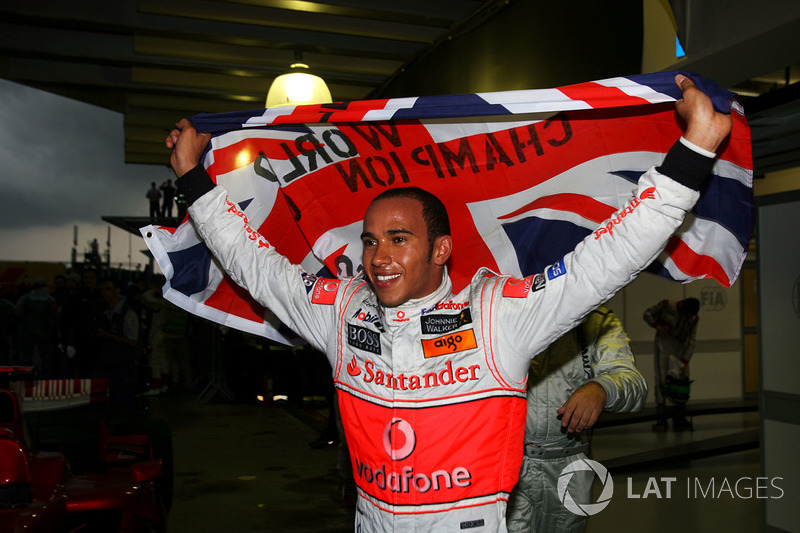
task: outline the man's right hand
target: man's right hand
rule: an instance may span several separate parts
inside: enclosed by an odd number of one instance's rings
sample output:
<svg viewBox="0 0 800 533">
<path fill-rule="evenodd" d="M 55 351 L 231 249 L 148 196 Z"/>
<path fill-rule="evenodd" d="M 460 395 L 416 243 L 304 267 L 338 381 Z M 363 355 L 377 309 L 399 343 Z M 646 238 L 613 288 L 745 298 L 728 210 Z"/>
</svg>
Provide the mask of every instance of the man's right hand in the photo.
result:
<svg viewBox="0 0 800 533">
<path fill-rule="evenodd" d="M 724 139 L 729 135 L 732 127 L 732 120 L 730 116 L 722 113 L 716 112 L 710 99 L 707 95 L 695 87 L 694 82 L 689 78 L 679 73 L 675 79 L 683 93 L 683 98 L 676 103 L 676 109 L 678 113 L 686 122 L 686 129 L 683 137 L 697 146 L 711 152 L 715 152 Z"/>
<path fill-rule="evenodd" d="M 173 149 L 170 159 L 170 164 L 177 177 L 179 178 L 198 165 L 201 157 L 212 136 L 207 133 L 199 134 L 194 128 L 189 120 L 185 118 L 176 124 L 176 127 L 170 133 L 165 140 L 165 144 L 168 149 Z"/>
</svg>

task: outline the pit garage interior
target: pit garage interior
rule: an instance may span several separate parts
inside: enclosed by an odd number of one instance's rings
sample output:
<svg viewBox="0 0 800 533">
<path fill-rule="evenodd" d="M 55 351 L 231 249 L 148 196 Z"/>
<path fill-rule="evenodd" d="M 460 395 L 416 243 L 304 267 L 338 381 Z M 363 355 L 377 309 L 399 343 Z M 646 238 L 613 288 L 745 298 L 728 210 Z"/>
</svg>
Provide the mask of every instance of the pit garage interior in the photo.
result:
<svg viewBox="0 0 800 533">
<path fill-rule="evenodd" d="M 800 195 L 800 3 L 789 0 L 672 0 L 545 2 L 537 0 L 344 0 L 332 1 L 256 0 L 122 0 L 112 1 L 5 0 L 0 6 L 0 78 L 118 112 L 124 116 L 125 163 L 166 165 L 163 139 L 177 119 L 200 112 L 224 112 L 262 107 L 270 82 L 300 56 L 329 85 L 334 101 L 543 88 L 629 74 L 673 70 L 696 72 L 739 94 L 750 124 L 753 142 L 756 203 L 762 218 L 740 281 L 731 291 L 733 334 L 709 334 L 699 342 L 698 352 L 726 353 L 724 375 L 734 375 L 732 386 L 709 390 L 690 405 L 695 432 L 656 434 L 649 430 L 656 413 L 651 404 L 637 415 L 604 416 L 592 436 L 593 457 L 607 466 L 617 484 L 613 505 L 589 520 L 588 532 L 612 531 L 634 519 L 640 531 L 712 531 L 799 531 L 793 512 L 800 495 L 800 478 L 789 442 L 800 440 L 800 396 L 797 392 L 797 315 L 788 316 L 770 301 L 769 273 L 760 271 L 759 245 L 783 250 L 779 264 L 797 264 L 798 237 L 779 232 Z M 342 503 L 335 448 L 311 449 L 308 445 L 323 428 L 327 409 L 234 401 L 224 362 L 214 361 L 208 384 L 198 392 L 149 400 L 172 424 L 175 461 L 175 499 L 168 521 L 172 532 L 261 531 L 352 531 L 353 511 Z M 698 496 L 691 483 L 760 477 L 779 478 L 785 497 L 771 499 Z M 104 219 L 137 235 L 149 219 L 110 212 Z M 630 327 L 635 352 L 647 366 L 651 335 L 640 325 Z M 631 302 L 636 284 L 616 301 L 631 324 L 642 320 Z M 686 479 L 682 497 L 664 497 L 668 478 Z M 676 57 L 676 36 L 686 56 Z M 678 296 L 690 289 L 671 288 Z"/>
</svg>

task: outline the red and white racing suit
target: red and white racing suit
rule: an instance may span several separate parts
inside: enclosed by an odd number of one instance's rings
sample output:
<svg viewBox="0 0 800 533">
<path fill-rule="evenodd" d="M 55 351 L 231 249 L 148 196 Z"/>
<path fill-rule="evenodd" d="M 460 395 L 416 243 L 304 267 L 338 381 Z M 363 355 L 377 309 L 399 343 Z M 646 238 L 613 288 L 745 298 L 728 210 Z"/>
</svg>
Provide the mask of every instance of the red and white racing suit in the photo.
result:
<svg viewBox="0 0 800 533">
<path fill-rule="evenodd" d="M 519 280 L 480 269 L 466 288 L 454 295 L 446 272 L 439 288 L 427 297 L 392 308 L 381 307 L 368 283 L 361 277 L 342 279 L 318 279 L 280 255 L 252 228 L 224 188 L 214 186 L 199 166 L 178 181 L 193 204 L 189 212 L 199 233 L 232 278 L 317 349 L 326 353 L 332 367 L 359 496 L 355 528 L 362 533 L 380 531 L 424 532 L 505 531 L 505 504 L 519 474 L 526 409 L 526 377 L 531 359 L 636 276 L 639 271 L 653 261 L 699 196 L 696 190 L 713 162 L 677 142 L 661 168 L 690 188 L 652 168 L 641 179 L 630 203 L 565 257 L 542 272 Z"/>
</svg>

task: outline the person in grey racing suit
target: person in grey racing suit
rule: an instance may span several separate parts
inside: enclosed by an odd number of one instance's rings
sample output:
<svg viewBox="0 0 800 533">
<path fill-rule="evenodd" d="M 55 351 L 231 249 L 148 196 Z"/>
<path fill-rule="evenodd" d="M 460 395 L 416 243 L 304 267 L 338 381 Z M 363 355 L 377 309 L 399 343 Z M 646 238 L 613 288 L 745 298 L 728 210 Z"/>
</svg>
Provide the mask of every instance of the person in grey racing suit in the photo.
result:
<svg viewBox="0 0 800 533">
<path fill-rule="evenodd" d="M 629 412 L 642 409 L 648 390 L 646 380 L 636 368 L 628 337 L 616 315 L 608 307 L 602 306 L 588 314 L 582 323 L 552 344 L 532 361 L 528 381 L 525 445 L 519 481 L 509 500 L 507 522 L 509 533 L 560 532 L 580 533 L 585 529 L 587 515 L 575 513 L 564 504 L 558 484 L 562 470 L 575 461 L 586 459 L 589 445 L 580 432 L 593 426 L 603 410 L 614 412 Z M 591 469 L 574 471 L 565 488 L 578 505 L 591 503 L 592 483 L 596 474 Z M 570 403 L 588 405 L 585 416 L 578 420 L 562 421 L 561 413 L 565 412 Z"/>
<path fill-rule="evenodd" d="M 186 118 L 165 139 L 179 186 L 191 204 L 189 212 L 196 229 L 231 278 L 293 330 L 326 354 L 331 365 L 358 492 L 356 531 L 506 531 L 505 506 L 519 473 L 526 406 L 525 385 L 530 360 L 631 280 L 656 257 L 699 197 L 698 190 L 714 163 L 714 151 L 730 131 L 731 117 L 715 112 L 710 101 L 686 76 L 675 77 L 685 95 L 676 108 L 688 125 L 682 138 L 675 144 L 661 166 L 644 173 L 630 202 L 610 221 L 543 272 L 519 280 L 480 268 L 468 286 L 455 295 L 445 267 L 453 246 L 444 209 L 435 197 L 418 189 L 389 189 L 373 201 L 365 214 L 362 238 L 364 271 L 354 278 L 320 279 L 282 257 L 247 221 L 247 217 L 222 187 L 214 185 L 199 162 L 210 135 L 197 133 Z M 563 417 L 582 416 L 580 408 Z"/>
</svg>

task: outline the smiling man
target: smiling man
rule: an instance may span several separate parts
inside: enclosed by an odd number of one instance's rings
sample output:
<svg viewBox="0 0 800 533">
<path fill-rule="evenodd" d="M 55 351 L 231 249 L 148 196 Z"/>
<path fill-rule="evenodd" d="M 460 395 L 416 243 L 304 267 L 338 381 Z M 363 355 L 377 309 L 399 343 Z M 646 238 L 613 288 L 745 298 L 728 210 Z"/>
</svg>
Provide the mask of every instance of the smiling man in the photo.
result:
<svg viewBox="0 0 800 533">
<path fill-rule="evenodd" d="M 381 303 L 388 307 L 395 307 L 411 299 L 419 299 L 435 291 L 441 283 L 443 270 L 452 250 L 452 240 L 445 207 L 438 198 L 420 189 L 414 188 L 390 189 L 375 198 L 365 214 L 364 230 L 361 236 L 363 247 L 362 261 L 368 279 Z"/>
<path fill-rule="evenodd" d="M 231 277 L 314 347 L 328 354 L 359 495 L 356 517 L 356 531 L 504 532 L 506 503 L 519 474 L 526 409 L 526 377 L 530 360 L 633 278 L 655 258 L 699 197 L 698 191 L 714 162 L 714 152 L 731 129 L 730 117 L 715 112 L 708 98 L 685 76 L 676 77 L 685 97 L 676 106 L 687 125 L 684 136 L 676 143 L 661 166 L 645 173 L 625 210 L 626 216 L 608 232 L 589 235 L 576 249 L 540 273 L 519 280 L 480 268 L 467 288 L 454 295 L 446 264 L 454 246 L 444 205 L 431 194 L 416 188 L 389 189 L 377 197 L 366 211 L 362 236 L 364 273 L 349 279 L 321 279 L 288 262 L 249 226 L 222 186 L 214 186 L 199 161 L 210 136 L 197 133 L 185 118 L 166 139 L 179 186 L 192 205 L 189 211 L 196 229 Z M 576 404 L 562 414 L 572 428 L 581 431 L 588 422 L 584 407 Z"/>
</svg>

